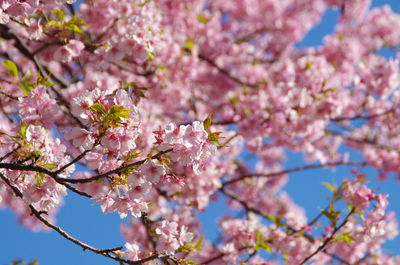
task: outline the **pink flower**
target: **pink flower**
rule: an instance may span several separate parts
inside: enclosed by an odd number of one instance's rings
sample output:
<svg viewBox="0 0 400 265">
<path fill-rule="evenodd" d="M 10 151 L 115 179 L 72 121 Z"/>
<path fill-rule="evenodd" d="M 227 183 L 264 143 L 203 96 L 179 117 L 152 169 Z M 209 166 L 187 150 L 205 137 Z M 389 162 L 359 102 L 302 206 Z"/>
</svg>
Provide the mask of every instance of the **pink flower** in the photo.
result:
<svg viewBox="0 0 400 265">
<path fill-rule="evenodd" d="M 181 246 L 192 240 L 194 236 L 193 233 L 189 232 L 188 233 L 188 228 L 185 226 L 181 226 L 181 228 L 179 232 L 178 240 Z"/>
<path fill-rule="evenodd" d="M 74 58 L 79 56 L 84 48 L 85 48 L 84 44 L 80 41 L 78 40 L 70 40 L 69 43 L 59 48 L 54 55 L 54 59 L 58 61 L 66 62 L 70 62 Z"/>
<path fill-rule="evenodd" d="M 20 111 L 21 118 L 28 123 L 38 123 L 42 125 L 47 129 L 52 127 L 56 119 L 58 119 L 61 113 L 60 108 L 54 98 L 50 97 L 45 86 L 38 86 L 37 88 L 31 91 L 27 97 L 21 98 L 19 99 Z M 40 111 L 37 110 L 40 109 Z"/>
<path fill-rule="evenodd" d="M 26 16 L 32 13 L 33 12 L 35 7 L 37 6 L 38 2 L 37 0 L 33 0 L 29 1 L 23 2 L 16 1 L 12 1 L 15 2 L 11 4 L 6 10 L 6 12 L 12 16 L 18 17 L 19 16 Z"/>
<path fill-rule="evenodd" d="M 114 201 L 110 196 L 106 195 L 105 196 L 101 196 L 96 202 L 101 204 L 101 209 L 103 213 L 110 211 L 111 206 L 113 205 Z"/>
<path fill-rule="evenodd" d="M 151 189 L 152 186 L 150 182 L 143 180 L 142 182 L 137 184 L 137 185 L 132 186 L 128 193 L 129 198 L 134 199 L 139 199 L 144 198 L 145 195 L 148 194 Z"/>
<path fill-rule="evenodd" d="M 187 226 L 181 226 L 178 232 L 178 224 L 175 222 L 171 222 L 164 220 L 161 224 L 155 231 L 158 236 L 159 234 L 159 242 L 158 240 L 157 250 L 163 252 L 167 254 L 172 254 L 181 246 L 193 239 L 193 234 L 187 231 Z"/>
<path fill-rule="evenodd" d="M 31 203 L 35 203 L 40 201 L 41 199 L 47 195 L 47 190 L 42 187 L 41 187 L 34 184 L 29 186 L 25 194 L 24 195 L 28 198 Z"/>
<path fill-rule="evenodd" d="M 151 160 L 147 160 L 146 162 L 141 165 L 140 169 L 140 173 L 147 179 L 153 183 L 158 183 L 161 177 L 162 176 L 166 173 L 164 167 L 161 165 L 156 163 Z"/>
<path fill-rule="evenodd" d="M 106 135 L 102 138 L 101 142 L 102 146 L 103 146 L 113 151 L 117 151 L 120 153 L 128 152 L 134 149 L 136 146 L 135 140 L 138 134 L 136 130 L 130 129 L 129 130 L 122 128 L 118 128 L 108 129 Z"/>
<path fill-rule="evenodd" d="M 95 142 L 95 140 L 91 132 L 88 131 L 84 129 L 76 127 L 74 127 L 71 131 L 65 134 L 65 138 L 68 140 L 72 140 L 74 146 L 80 148 L 78 147 L 82 147 L 84 150 L 91 150 Z"/>
<path fill-rule="evenodd" d="M 129 213 L 136 217 L 140 217 L 142 213 L 143 212 L 147 212 L 148 208 L 147 209 L 147 204 L 136 199 L 132 200 L 125 196 L 123 196 L 118 199 L 114 201 L 114 202 L 108 209 L 108 211 L 113 212 L 118 212 L 120 216 L 120 218 L 125 218 Z"/>
<path fill-rule="evenodd" d="M 124 251 L 123 256 L 126 259 L 133 261 L 135 261 L 139 259 L 139 247 L 138 245 L 133 243 L 128 243 L 128 241 L 125 245 L 126 251 Z"/>
<path fill-rule="evenodd" d="M 175 250 L 177 250 L 180 246 L 179 242 L 178 241 L 175 237 L 161 237 L 158 242 L 157 249 L 157 251 L 163 252 L 170 255 L 174 254 Z"/>
<path fill-rule="evenodd" d="M 358 182 L 352 183 L 348 181 L 345 181 L 343 193 L 343 200 L 347 203 L 351 205 L 361 211 L 365 209 L 369 206 L 371 200 L 375 199 L 375 195 L 372 190 L 369 189 L 369 188 L 362 184 Z"/>
</svg>

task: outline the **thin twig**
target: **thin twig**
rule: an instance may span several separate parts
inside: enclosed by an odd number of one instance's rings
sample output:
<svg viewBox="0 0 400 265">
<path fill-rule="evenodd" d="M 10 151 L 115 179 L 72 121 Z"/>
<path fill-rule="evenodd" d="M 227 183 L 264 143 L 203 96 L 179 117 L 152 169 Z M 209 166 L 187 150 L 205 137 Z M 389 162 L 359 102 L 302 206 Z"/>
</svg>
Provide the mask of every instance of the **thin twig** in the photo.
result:
<svg viewBox="0 0 400 265">
<path fill-rule="evenodd" d="M 324 241 L 318 248 L 303 260 L 299 265 L 303 265 L 304 264 L 313 257 L 326 247 L 334 238 L 334 237 L 339 230 L 348 222 L 349 218 L 356 210 L 356 208 L 353 208 L 346 216 L 344 220 L 340 225 L 336 227 L 330 236 L 326 239 Z"/>
<path fill-rule="evenodd" d="M 43 213 L 37 210 L 32 204 L 28 204 L 33 216 L 34 216 L 46 226 L 50 228 L 55 231 L 63 237 L 73 243 L 83 248 L 83 250 L 89 250 L 92 252 L 125 264 L 132 264 L 130 265 L 142 264 L 145 262 L 161 258 L 163 258 L 163 256 L 157 253 L 143 259 L 135 261 L 132 261 L 121 258 L 113 252 L 121 249 L 121 247 L 105 249 L 98 249 L 87 244 L 81 241 L 70 235 L 60 227 L 55 225 L 46 219 L 42 215 Z M 11 188 L 15 195 L 23 200 L 24 198 L 22 192 L 10 182 L 10 180 L 0 173 L 0 178 Z"/>
<path fill-rule="evenodd" d="M 216 64 L 213 60 L 206 56 L 202 54 L 200 54 L 198 55 L 199 59 L 200 59 L 206 62 L 210 65 L 215 68 L 222 74 L 236 83 L 242 86 L 246 86 L 248 87 L 255 88 L 259 87 L 255 84 L 252 84 L 244 82 L 238 78 L 234 76 L 228 71 L 226 69 L 222 68 Z"/>
<path fill-rule="evenodd" d="M 137 166 L 147 162 L 145 161 L 149 159 L 144 159 L 139 161 L 125 165 L 113 170 L 108 171 L 108 172 L 97 175 L 89 178 L 81 179 L 59 179 L 63 182 L 76 183 L 86 183 L 99 180 L 112 174 L 120 173 L 122 171 L 131 167 Z M 172 151 L 174 149 L 170 149 L 163 151 L 161 151 L 151 157 L 151 159 L 157 159 L 161 157 L 163 155 Z"/>
<path fill-rule="evenodd" d="M 292 168 L 279 171 L 270 173 L 262 174 L 258 174 L 256 173 L 252 174 L 248 174 L 226 181 L 221 185 L 226 186 L 236 182 L 241 181 L 248 178 L 259 177 L 275 177 L 290 173 L 306 170 L 313 169 L 336 166 L 366 166 L 367 164 L 366 162 L 360 161 L 339 161 L 337 162 L 330 162 L 322 164 L 306 165 Z"/>
</svg>

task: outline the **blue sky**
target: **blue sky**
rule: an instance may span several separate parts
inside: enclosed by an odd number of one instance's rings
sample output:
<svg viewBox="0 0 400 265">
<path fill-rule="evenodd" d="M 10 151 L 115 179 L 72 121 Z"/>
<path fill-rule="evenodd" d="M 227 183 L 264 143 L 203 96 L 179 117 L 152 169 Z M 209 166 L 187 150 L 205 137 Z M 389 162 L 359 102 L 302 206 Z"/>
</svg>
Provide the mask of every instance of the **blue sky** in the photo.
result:
<svg viewBox="0 0 400 265">
<path fill-rule="evenodd" d="M 8 265 L 13 261 L 22 258 L 27 261 L 37 258 L 40 265 L 67 265 L 86 264 L 107 265 L 113 263 L 107 259 L 86 251 L 67 241 L 54 232 L 33 233 L 24 227 L 18 225 L 16 218 L 9 209 L 0 210 L 0 265 Z M 70 233 L 83 241 L 100 248 L 106 248 L 120 246 L 124 244 L 119 228 L 121 220 L 117 214 L 102 214 L 98 205 L 92 205 L 90 200 L 69 193 L 64 204 L 58 215 L 58 224 Z M 327 170 L 312 170 L 301 173 L 290 174 L 290 179 L 285 188 L 295 202 L 306 209 L 308 217 L 311 218 L 318 214 L 320 209 L 325 207 L 328 201 L 329 192 L 322 186 L 320 182 L 331 182 L 335 180 L 338 184 L 344 176 L 350 176 L 348 167 L 342 167 L 335 171 Z M 335 23 L 339 15 L 338 11 L 328 10 L 319 25 L 311 31 L 299 45 L 300 47 L 320 45 L 323 36 L 333 31 Z M 380 192 L 390 194 L 390 204 L 389 209 L 395 211 L 400 216 L 400 185 L 398 181 L 391 180 L 384 182 L 378 182 L 374 177 L 377 173 L 371 169 L 366 169 L 365 173 L 370 176 L 371 185 Z M 221 201 L 208 208 L 206 212 L 201 215 L 201 219 L 207 230 L 203 231 L 207 237 L 215 238 L 215 223 L 223 206 Z M 290 153 L 285 164 L 287 168 L 305 164 L 300 154 Z M 389 3 L 395 11 L 400 12 L 400 0 L 374 0 L 372 5 L 377 6 Z M 384 246 L 399 254 L 400 239 L 398 238 Z M 360 159 L 357 153 L 351 152 L 352 157 Z"/>
</svg>

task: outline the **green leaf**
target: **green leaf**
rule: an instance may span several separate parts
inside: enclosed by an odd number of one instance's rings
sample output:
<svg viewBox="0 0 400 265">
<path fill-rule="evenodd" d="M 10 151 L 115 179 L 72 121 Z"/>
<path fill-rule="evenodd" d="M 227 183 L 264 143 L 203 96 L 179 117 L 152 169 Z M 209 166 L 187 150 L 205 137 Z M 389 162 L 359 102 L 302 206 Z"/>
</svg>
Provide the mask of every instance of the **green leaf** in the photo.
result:
<svg viewBox="0 0 400 265">
<path fill-rule="evenodd" d="M 68 19 L 67 24 L 72 24 L 76 25 L 80 27 L 82 26 L 89 27 L 89 25 L 83 20 L 75 16 L 74 16 L 69 20 Z"/>
<path fill-rule="evenodd" d="M 131 152 L 127 155 L 127 159 L 130 160 L 134 159 L 135 158 L 139 157 L 140 153 L 136 152 Z"/>
<path fill-rule="evenodd" d="M 330 92 L 331 93 L 337 91 L 337 88 L 333 87 L 329 88 L 328 88 L 324 90 L 321 92 L 324 96 L 328 96 Z"/>
<path fill-rule="evenodd" d="M 84 26 L 86 27 L 90 26 L 89 25 L 81 19 L 75 16 L 74 16 L 64 24 L 65 28 L 71 31 L 82 35 L 83 34 L 83 30 L 80 28 Z"/>
<path fill-rule="evenodd" d="M 192 250 L 192 247 L 188 244 L 185 245 L 180 247 L 176 250 L 177 253 L 181 253 L 184 252 L 188 253 L 192 252 L 193 248 Z"/>
<path fill-rule="evenodd" d="M 268 252 L 272 252 L 272 248 L 270 244 L 267 243 L 265 238 L 263 236 L 260 231 L 257 230 L 256 233 L 256 242 L 255 251 L 262 249 L 266 250 Z"/>
<path fill-rule="evenodd" d="M 151 51 L 146 49 L 146 53 L 149 61 L 151 61 L 155 58 L 156 54 L 154 51 Z"/>
<path fill-rule="evenodd" d="M 37 79 L 36 81 L 37 85 L 42 85 L 50 87 L 51 86 L 55 85 L 56 84 L 48 80 L 48 78 L 44 77 L 39 73 L 38 74 Z"/>
<path fill-rule="evenodd" d="M 328 218 L 331 223 L 331 226 L 334 227 L 335 227 L 339 216 L 341 212 L 342 211 L 334 211 L 334 209 L 333 208 L 328 211 L 323 210 L 322 213 Z"/>
<path fill-rule="evenodd" d="M 153 1 L 151 0 L 146 0 L 142 3 L 137 5 L 140 7 L 143 7 L 149 3 Z"/>
<path fill-rule="evenodd" d="M 207 130 L 211 127 L 212 123 L 212 116 L 210 115 L 209 114 L 205 120 L 204 119 L 203 125 L 205 130 Z"/>
<path fill-rule="evenodd" d="M 30 157 L 35 160 L 38 160 L 41 156 L 43 153 L 42 151 L 34 151 L 30 153 Z"/>
<path fill-rule="evenodd" d="M 24 122 L 22 122 L 21 125 L 20 129 L 18 133 L 18 134 L 22 139 L 26 139 L 26 133 L 28 126 L 28 124 Z"/>
<path fill-rule="evenodd" d="M 204 239 L 204 237 L 202 234 L 201 236 L 197 242 L 196 243 L 192 242 L 188 242 L 186 245 L 182 246 L 175 251 L 177 252 L 185 252 L 189 253 L 195 250 L 202 250 L 202 249 L 201 245 Z"/>
<path fill-rule="evenodd" d="M 202 14 L 200 14 L 196 16 L 198 22 L 204 24 L 206 24 L 212 19 Z"/>
<path fill-rule="evenodd" d="M 333 193 L 336 192 L 336 188 L 335 186 L 330 184 L 326 182 L 322 182 L 321 184 L 325 186 L 327 189 Z"/>
<path fill-rule="evenodd" d="M 106 112 L 105 106 L 103 104 L 99 103 L 94 103 L 94 104 L 87 108 L 87 110 L 100 114 L 105 114 Z"/>
<path fill-rule="evenodd" d="M 21 84 L 20 87 L 22 91 L 23 91 L 25 95 L 29 95 L 29 92 L 33 90 L 34 90 L 35 86 L 34 88 L 33 84 L 29 83 L 23 83 L 25 84 Z"/>
<path fill-rule="evenodd" d="M 239 102 L 239 97 L 235 96 L 231 96 L 233 97 L 229 97 L 228 100 L 232 105 L 237 105 Z"/>
<path fill-rule="evenodd" d="M 126 109 L 125 110 L 123 106 L 116 105 L 112 105 L 109 111 L 109 115 L 112 115 L 113 117 L 120 118 L 128 119 L 130 118 L 129 113 L 132 110 Z"/>
<path fill-rule="evenodd" d="M 48 164 L 39 165 L 42 167 L 50 170 L 54 169 L 58 167 L 58 164 L 54 163 L 46 163 Z"/>
<path fill-rule="evenodd" d="M 189 38 L 189 37 L 185 40 L 184 47 L 184 48 L 188 50 L 192 50 L 196 48 L 196 46 L 194 42 L 194 39 L 193 38 Z"/>
<path fill-rule="evenodd" d="M 75 24 L 68 24 L 66 25 L 66 29 L 67 29 L 71 31 L 79 34 L 82 35 L 83 33 L 82 29 L 77 25 Z"/>
<path fill-rule="evenodd" d="M 24 93 L 25 95 L 29 95 L 30 91 L 34 90 L 35 88 L 35 83 L 31 81 L 32 74 L 29 70 L 28 72 L 26 72 L 20 81 L 20 86 L 19 86 Z"/>
<path fill-rule="evenodd" d="M 61 26 L 59 22 L 54 20 L 51 20 L 47 22 L 45 26 L 45 29 L 52 28 L 59 28 Z"/>
<path fill-rule="evenodd" d="M 204 236 L 202 234 L 199 239 L 196 243 L 195 248 L 197 250 L 202 250 L 202 249 L 201 245 L 204 240 Z"/>
<path fill-rule="evenodd" d="M 139 88 L 139 87 L 136 82 L 131 81 L 133 82 L 128 82 L 123 85 L 123 89 L 127 90 L 131 87 L 135 88 Z"/>
<path fill-rule="evenodd" d="M 221 132 L 210 132 L 212 133 L 208 133 L 208 141 L 214 143 L 218 145 L 219 144 L 219 140 Z"/>
<path fill-rule="evenodd" d="M 110 108 L 104 119 L 104 126 L 107 127 L 114 127 L 122 125 L 120 124 L 125 120 L 123 119 L 128 120 L 130 117 L 129 112 L 132 110 L 126 109 L 125 110 L 123 106 L 115 105 L 114 105 L 110 107 Z"/>
<path fill-rule="evenodd" d="M 6 60 L 1 63 L 1 64 L 7 68 L 7 69 L 6 73 L 13 77 L 17 77 L 19 73 L 18 70 L 18 68 L 14 62 L 10 60 Z"/>
<path fill-rule="evenodd" d="M 52 10 L 52 11 L 57 17 L 59 21 L 63 22 L 64 20 L 64 12 L 63 10 L 55 9 L 56 10 Z"/>
<path fill-rule="evenodd" d="M 185 259 L 183 259 L 179 261 L 179 264 L 186 265 L 201 265 L 201 264 L 191 260 Z"/>
<path fill-rule="evenodd" d="M 337 235 L 334 237 L 336 241 L 343 242 L 349 244 L 355 241 L 355 238 L 350 235 L 351 233 L 351 231 L 348 232 L 342 233 L 341 233 Z"/>
<path fill-rule="evenodd" d="M 43 173 L 39 173 L 35 175 L 36 179 L 36 186 L 41 186 L 43 183 L 45 178 L 45 174 Z"/>
<path fill-rule="evenodd" d="M 311 69 L 311 68 L 313 64 L 313 62 L 307 62 L 304 68 L 304 70 L 308 70 Z"/>
</svg>

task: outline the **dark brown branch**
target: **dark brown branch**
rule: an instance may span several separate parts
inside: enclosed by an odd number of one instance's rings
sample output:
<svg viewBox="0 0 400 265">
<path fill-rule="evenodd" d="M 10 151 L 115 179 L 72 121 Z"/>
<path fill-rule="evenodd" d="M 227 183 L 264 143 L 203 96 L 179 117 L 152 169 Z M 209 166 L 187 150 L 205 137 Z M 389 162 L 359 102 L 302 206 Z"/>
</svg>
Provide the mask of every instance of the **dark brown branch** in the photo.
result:
<svg viewBox="0 0 400 265">
<path fill-rule="evenodd" d="M 304 264 L 313 257 L 325 248 L 334 238 L 334 237 L 339 230 L 348 222 L 349 218 L 356 210 L 356 208 L 353 208 L 346 216 L 344 220 L 340 225 L 336 227 L 330 236 L 326 239 L 324 241 L 317 249 L 304 259 L 302 263 L 298 264 L 300 265 L 302 265 Z"/>
<path fill-rule="evenodd" d="M 93 149 L 88 149 L 90 150 L 86 150 L 79 155 L 74 159 L 72 160 L 68 163 L 53 173 L 58 174 L 60 173 L 70 166 L 76 163 L 82 159 L 86 154 L 92 150 Z"/>
<path fill-rule="evenodd" d="M 206 265 L 204 264 L 208 264 L 219 259 L 223 258 L 226 254 L 222 253 L 217 255 L 213 257 L 212 257 L 205 261 L 200 264 Z M 238 250 L 240 251 L 244 250 L 248 247 L 243 247 Z"/>
<path fill-rule="evenodd" d="M 247 202 L 241 199 L 233 193 L 225 189 L 221 188 L 220 187 L 220 191 L 228 197 L 240 203 L 244 209 L 248 212 L 251 212 L 263 217 L 269 221 L 271 221 L 271 217 L 263 213 L 259 210 L 255 208 L 248 205 Z M 285 228 L 290 232 L 293 233 L 297 233 L 298 231 L 292 227 L 286 224 L 282 223 L 281 226 Z M 301 233 L 308 241 L 313 242 L 316 240 L 311 236 L 305 233 Z"/>
<path fill-rule="evenodd" d="M 394 109 L 390 109 L 386 111 L 385 112 L 376 114 L 363 116 L 364 115 L 358 115 L 351 117 L 340 117 L 332 119 L 330 120 L 333 121 L 337 122 L 344 121 L 349 121 L 361 119 L 369 120 L 375 118 L 382 116 L 384 116 L 395 111 Z"/>
<path fill-rule="evenodd" d="M 42 167 L 33 165 L 27 165 L 12 163 L 0 163 L 0 168 L 8 169 L 12 170 L 29 171 L 43 173 L 53 178 L 59 184 L 64 186 L 70 190 L 78 194 L 86 197 L 91 198 L 92 196 L 73 187 L 67 183 L 62 182 L 63 178 L 58 177 L 58 176 L 57 172 L 54 172 Z"/>
<path fill-rule="evenodd" d="M 43 173 L 52 177 L 58 179 L 57 174 L 54 172 L 42 167 L 33 165 L 25 165 L 13 163 L 0 163 L 0 168 L 8 169 L 13 170 L 28 171 L 32 171 L 36 172 Z"/>
<path fill-rule="evenodd" d="M 156 250 L 156 246 L 157 244 L 155 240 L 154 239 L 152 229 L 152 221 L 148 218 L 147 213 L 142 213 L 141 220 L 141 221 L 145 228 L 146 229 L 147 237 L 152 246 L 153 250 Z"/>
<path fill-rule="evenodd" d="M 326 130 L 326 133 L 329 134 L 341 137 L 346 140 L 351 141 L 356 143 L 365 144 L 379 148 L 389 151 L 393 151 L 399 153 L 400 153 L 400 151 L 391 147 L 391 146 L 381 144 L 375 141 L 370 139 L 366 139 L 354 138 L 352 136 L 346 135 L 342 133 L 334 131 L 328 130 Z"/>
<path fill-rule="evenodd" d="M 2 161 L 17 151 L 20 147 L 19 145 L 18 147 L 17 147 L 11 151 L 0 158 L 0 161 Z"/>
<path fill-rule="evenodd" d="M 8 40 L 14 40 L 15 42 L 15 47 L 27 58 L 32 61 L 41 73 L 43 76 L 47 77 L 47 75 L 49 75 L 58 83 L 63 87 L 68 87 L 69 85 L 68 81 L 64 80 L 64 78 L 50 71 L 47 66 L 43 65 L 40 61 L 29 49 L 24 43 L 20 37 L 12 32 L 10 30 L 7 26 L 3 25 L 0 25 L 1 35 L 4 38 Z"/>
<path fill-rule="evenodd" d="M 255 84 L 252 84 L 241 81 L 240 79 L 234 76 L 228 71 L 225 69 L 218 66 L 213 60 L 202 54 L 200 54 L 198 55 L 199 59 L 200 59 L 206 62 L 210 65 L 215 68 L 222 74 L 236 83 L 242 86 L 246 86 L 248 87 L 255 88 L 259 87 Z"/>
<path fill-rule="evenodd" d="M 290 173 L 306 170 L 313 169 L 336 166 L 366 166 L 367 164 L 366 162 L 350 161 L 349 162 L 343 161 L 339 161 L 337 162 L 330 162 L 322 164 L 318 164 L 301 166 L 283 170 L 276 172 L 269 173 L 263 174 L 251 174 L 243 175 L 239 177 L 229 180 L 223 183 L 223 186 L 229 185 L 236 182 L 241 181 L 248 178 L 259 177 L 275 177 Z"/>
<path fill-rule="evenodd" d="M 112 174 L 116 174 L 121 172 L 122 171 L 131 167 L 137 166 L 143 164 L 148 159 L 144 159 L 139 161 L 125 165 L 113 170 L 109 171 L 105 173 L 94 176 L 89 178 L 83 179 L 61 179 L 59 180 L 63 182 L 76 183 L 87 183 L 101 179 L 106 177 Z M 151 157 L 151 159 L 157 159 L 161 157 L 163 155 L 172 151 L 174 149 L 170 149 L 163 151 L 161 151 Z"/>
<path fill-rule="evenodd" d="M 47 77 L 49 76 L 58 83 L 61 87 L 66 88 L 71 84 L 62 77 L 53 72 L 36 57 L 24 43 L 22 39 L 16 34 L 10 31 L 8 27 L 4 25 L 0 25 L 0 36 L 8 40 L 15 40 L 15 47 L 27 58 L 34 63 L 35 66 L 42 76 Z M 71 113 L 71 109 L 68 103 L 61 93 L 57 91 L 54 87 L 51 87 L 52 90 L 63 103 L 63 105 L 67 108 L 68 114 L 73 120 L 83 128 L 87 128 L 80 120 Z"/>
<path fill-rule="evenodd" d="M 124 264 L 136 265 L 137 264 L 142 264 L 145 262 L 157 259 L 163 258 L 165 257 L 159 254 L 154 254 L 146 258 L 136 261 L 132 261 L 121 258 L 114 253 L 113 252 L 122 248 L 120 247 L 116 248 L 102 249 L 98 249 L 87 244 L 77 239 L 70 235 L 60 227 L 55 225 L 47 220 L 42 216 L 43 213 L 37 210 L 32 204 L 28 204 L 32 214 L 34 216 L 46 226 L 50 228 L 55 231 L 63 237 L 69 241 L 83 248 L 83 250 L 89 250 L 92 252 L 114 260 Z M 10 187 L 16 196 L 23 199 L 23 195 L 21 191 L 10 182 L 10 180 L 0 173 L 0 178 L 6 183 L 8 187 Z"/>
</svg>

